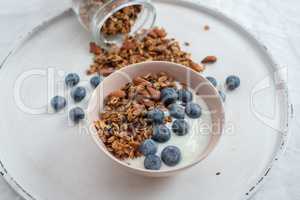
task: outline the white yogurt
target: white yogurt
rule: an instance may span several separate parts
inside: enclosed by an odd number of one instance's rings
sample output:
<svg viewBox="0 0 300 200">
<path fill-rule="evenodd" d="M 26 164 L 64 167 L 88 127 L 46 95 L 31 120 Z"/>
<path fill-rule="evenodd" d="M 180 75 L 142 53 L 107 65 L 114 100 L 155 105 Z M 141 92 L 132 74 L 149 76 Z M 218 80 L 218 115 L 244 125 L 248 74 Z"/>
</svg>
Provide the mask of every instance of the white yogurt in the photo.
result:
<svg viewBox="0 0 300 200">
<path fill-rule="evenodd" d="M 200 118 L 196 119 L 192 119 L 186 116 L 185 119 L 188 123 L 190 127 L 188 134 L 184 136 L 178 136 L 174 133 L 172 131 L 171 127 L 172 123 L 165 124 L 170 128 L 171 132 L 171 137 L 169 141 L 165 143 L 158 143 L 158 150 L 156 155 L 160 156 L 162 151 L 166 146 L 173 145 L 178 147 L 181 151 L 182 158 L 179 164 L 174 167 L 178 167 L 185 166 L 196 160 L 198 156 L 202 154 L 208 145 L 210 140 L 211 134 L 212 124 L 211 115 L 207 105 L 202 98 L 194 93 L 194 101 L 200 105 L 202 109 L 202 114 Z M 144 161 L 145 157 L 144 156 L 134 159 L 128 159 L 124 161 L 129 165 L 139 168 L 144 168 Z M 162 163 L 161 170 L 171 168 Z"/>
</svg>

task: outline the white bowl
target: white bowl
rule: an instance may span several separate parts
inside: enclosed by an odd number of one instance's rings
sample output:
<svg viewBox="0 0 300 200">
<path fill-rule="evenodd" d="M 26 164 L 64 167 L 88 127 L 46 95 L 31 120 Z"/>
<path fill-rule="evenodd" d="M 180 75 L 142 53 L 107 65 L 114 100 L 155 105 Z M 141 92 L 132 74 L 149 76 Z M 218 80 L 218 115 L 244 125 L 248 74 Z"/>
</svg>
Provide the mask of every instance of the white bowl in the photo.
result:
<svg viewBox="0 0 300 200">
<path fill-rule="evenodd" d="M 120 69 L 104 79 L 102 83 L 97 87 L 91 97 L 87 111 L 87 117 L 90 127 L 89 129 L 94 140 L 103 153 L 111 159 L 114 163 L 131 172 L 145 176 L 156 177 L 163 177 L 172 175 L 191 167 L 197 164 L 208 156 L 216 146 L 223 132 L 224 118 L 224 108 L 218 92 L 215 87 L 212 86 L 209 81 L 200 74 L 184 66 L 170 62 L 154 61 L 152 62 L 147 62 L 135 64 Z M 154 171 L 135 167 L 126 163 L 123 161 L 116 158 L 108 151 L 98 135 L 93 123 L 99 119 L 99 113 L 103 111 L 104 105 L 104 100 L 110 93 L 123 87 L 126 83 L 131 82 L 133 78 L 151 73 L 158 73 L 161 72 L 165 72 L 176 80 L 182 83 L 185 83 L 199 95 L 200 95 L 207 105 L 210 112 L 213 126 L 209 143 L 204 151 L 200 153 L 194 161 L 183 166 Z"/>
</svg>

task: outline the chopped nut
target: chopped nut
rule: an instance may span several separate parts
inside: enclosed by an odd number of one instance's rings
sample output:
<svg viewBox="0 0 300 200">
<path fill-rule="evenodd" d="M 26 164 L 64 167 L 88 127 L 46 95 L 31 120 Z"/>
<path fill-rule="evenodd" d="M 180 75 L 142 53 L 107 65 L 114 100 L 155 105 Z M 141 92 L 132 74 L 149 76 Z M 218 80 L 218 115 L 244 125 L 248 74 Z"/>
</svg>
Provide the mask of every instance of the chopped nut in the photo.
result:
<svg viewBox="0 0 300 200">
<path fill-rule="evenodd" d="M 204 70 L 204 66 L 203 66 L 199 64 L 193 63 L 195 64 L 191 65 L 191 68 L 196 71 L 199 72 L 203 71 Z"/>
<path fill-rule="evenodd" d="M 92 53 L 96 55 L 97 55 L 101 54 L 102 50 L 101 48 L 96 45 L 96 43 L 92 42 L 90 44 L 90 53 Z"/>
<path fill-rule="evenodd" d="M 117 97 L 122 98 L 126 96 L 126 93 L 125 92 L 121 90 L 118 90 L 113 92 L 109 95 L 112 97 Z"/>
<path fill-rule="evenodd" d="M 167 34 L 165 30 L 163 29 L 153 29 L 153 30 L 156 34 L 158 37 L 163 38 L 167 36 Z"/>
<path fill-rule="evenodd" d="M 105 68 L 99 69 L 99 73 L 103 75 L 103 76 L 107 76 L 114 72 L 114 68 L 110 68 L 112 67 L 108 68 Z"/>
<path fill-rule="evenodd" d="M 151 96 L 147 90 L 145 89 L 141 90 L 140 89 L 139 93 L 142 97 L 143 95 L 143 98 L 151 98 Z"/>
<path fill-rule="evenodd" d="M 136 85 L 151 86 L 152 84 L 148 81 L 140 77 L 136 77 L 138 78 L 133 79 L 133 83 Z"/>
<path fill-rule="evenodd" d="M 217 57 L 213 56 L 208 56 L 204 58 L 201 62 L 204 64 L 211 63 L 215 63 L 217 61 Z"/>
<path fill-rule="evenodd" d="M 159 100 L 160 98 L 160 91 L 150 86 L 148 86 L 146 87 L 150 95 L 151 99 L 155 100 Z"/>
</svg>

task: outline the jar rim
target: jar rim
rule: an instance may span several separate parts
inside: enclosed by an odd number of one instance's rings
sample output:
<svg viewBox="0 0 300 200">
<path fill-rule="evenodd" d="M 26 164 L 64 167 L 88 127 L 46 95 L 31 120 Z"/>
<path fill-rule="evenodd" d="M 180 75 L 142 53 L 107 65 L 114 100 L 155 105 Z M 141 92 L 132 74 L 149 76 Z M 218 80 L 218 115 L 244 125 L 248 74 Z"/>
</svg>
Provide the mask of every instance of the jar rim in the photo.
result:
<svg viewBox="0 0 300 200">
<path fill-rule="evenodd" d="M 154 26 L 156 19 L 156 10 L 154 6 L 149 1 L 141 0 L 123 0 L 119 2 L 115 0 L 111 0 L 104 4 L 95 14 L 91 23 L 93 40 L 99 45 L 103 48 L 109 48 L 113 44 L 120 44 L 124 38 L 124 34 L 118 34 L 115 36 L 108 36 L 104 34 L 101 30 L 104 24 L 108 18 L 112 16 L 117 12 L 126 7 L 137 5 L 142 6 L 142 10 L 137 19 L 129 35 L 133 35 L 137 34 L 140 30 L 152 28 Z M 141 25 L 135 27 L 140 20 Z"/>
</svg>

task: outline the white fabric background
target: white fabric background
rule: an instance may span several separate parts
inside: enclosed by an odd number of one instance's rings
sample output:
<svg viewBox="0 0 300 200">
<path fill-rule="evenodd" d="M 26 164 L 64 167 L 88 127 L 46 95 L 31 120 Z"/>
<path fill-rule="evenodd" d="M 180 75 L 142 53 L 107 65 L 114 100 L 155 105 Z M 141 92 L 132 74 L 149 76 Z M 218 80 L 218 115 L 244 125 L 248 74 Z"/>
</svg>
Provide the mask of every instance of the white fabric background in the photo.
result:
<svg viewBox="0 0 300 200">
<path fill-rule="evenodd" d="M 294 0 L 228 0 L 224 1 L 220 0 L 200 0 L 203 4 L 216 8 L 237 20 L 263 41 L 274 56 L 276 61 L 282 66 L 288 67 L 288 71 L 289 87 L 291 100 L 294 105 L 295 116 L 290 127 L 292 133 L 287 150 L 284 156 L 274 168 L 262 189 L 254 196 L 254 200 L 300 200 L 300 194 L 300 117 L 296 116 L 300 109 L 300 86 L 299 82 L 300 74 L 300 0 Z M 18 0 L 0 0 L 0 61 L 14 44 L 14 41 L 21 35 L 43 20 L 66 8 L 70 5 L 70 1 L 66 0 L 28 0 L 24 1 Z M 6 183 L 0 176 L 0 200 L 12 200 L 21 199 Z"/>
</svg>

